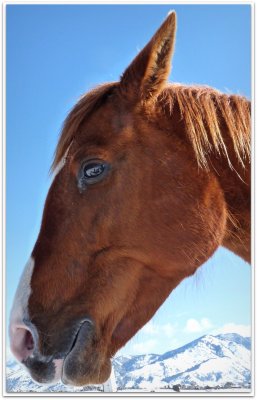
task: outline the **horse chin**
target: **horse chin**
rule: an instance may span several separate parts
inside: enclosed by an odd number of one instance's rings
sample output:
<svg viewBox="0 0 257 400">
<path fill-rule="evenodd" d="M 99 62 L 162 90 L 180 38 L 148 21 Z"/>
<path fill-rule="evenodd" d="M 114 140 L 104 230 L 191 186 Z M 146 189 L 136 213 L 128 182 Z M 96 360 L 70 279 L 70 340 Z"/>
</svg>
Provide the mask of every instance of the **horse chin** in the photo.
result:
<svg viewBox="0 0 257 400">
<path fill-rule="evenodd" d="M 102 384 L 107 381 L 110 376 L 111 372 L 111 362 L 107 358 L 104 362 L 98 363 L 96 359 L 92 360 L 79 360 L 75 357 L 69 356 L 67 360 L 65 360 L 64 365 L 63 371 L 61 379 L 62 383 L 69 386 L 81 386 L 98 384 Z"/>
<path fill-rule="evenodd" d="M 81 386 L 89 384 L 100 384 L 106 381 L 109 377 L 111 373 L 111 364 L 110 359 L 103 357 L 100 350 L 95 344 L 93 332 L 93 326 L 86 321 L 81 327 L 71 350 L 63 361 L 61 381 L 66 385 Z"/>
</svg>

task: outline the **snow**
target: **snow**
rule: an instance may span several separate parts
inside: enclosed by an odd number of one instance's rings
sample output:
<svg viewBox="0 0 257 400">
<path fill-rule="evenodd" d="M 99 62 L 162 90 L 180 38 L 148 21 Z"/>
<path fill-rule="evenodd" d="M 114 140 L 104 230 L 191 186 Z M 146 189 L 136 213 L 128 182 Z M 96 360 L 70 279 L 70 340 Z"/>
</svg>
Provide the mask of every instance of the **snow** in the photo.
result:
<svg viewBox="0 0 257 400">
<path fill-rule="evenodd" d="M 233 333 L 220 335 L 206 335 L 184 346 L 161 355 L 151 354 L 132 356 L 120 356 L 113 359 L 113 367 L 117 385 L 119 391 L 172 391 L 173 385 L 181 385 L 181 391 L 196 389 L 209 391 L 213 390 L 224 391 L 228 390 L 249 391 L 251 378 L 251 364 L 250 339 Z M 66 387 L 62 383 L 46 386 L 40 385 L 34 382 L 20 364 L 10 358 L 7 363 L 6 374 L 6 389 L 8 393 L 20 392 L 24 393 L 31 392 L 74 392 L 103 391 L 103 385 L 82 387 Z"/>
</svg>

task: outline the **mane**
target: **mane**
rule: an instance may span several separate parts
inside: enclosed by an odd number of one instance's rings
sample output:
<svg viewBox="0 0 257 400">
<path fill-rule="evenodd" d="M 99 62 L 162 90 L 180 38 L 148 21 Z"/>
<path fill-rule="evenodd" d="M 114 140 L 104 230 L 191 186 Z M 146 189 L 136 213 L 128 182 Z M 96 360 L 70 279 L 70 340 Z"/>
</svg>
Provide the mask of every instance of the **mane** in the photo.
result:
<svg viewBox="0 0 257 400">
<path fill-rule="evenodd" d="M 82 122 L 87 118 L 103 104 L 109 95 L 110 96 L 112 94 L 113 90 L 117 85 L 117 83 L 107 83 L 96 87 L 92 90 L 81 97 L 80 99 L 72 109 L 64 122 L 63 126 L 55 152 L 53 161 L 51 167 L 52 172 L 63 158 L 70 146 L 74 138 L 74 136 Z"/>
<path fill-rule="evenodd" d="M 208 155 L 215 150 L 219 154 L 225 156 L 231 169 L 234 169 L 229 157 L 222 130 L 225 124 L 228 135 L 233 144 L 234 151 L 238 160 L 244 169 L 250 161 L 250 137 L 251 117 L 250 119 L 251 103 L 245 97 L 237 95 L 230 95 L 224 94 L 215 89 L 205 86 L 187 86 L 179 84 L 169 84 L 161 94 L 160 102 L 164 105 L 165 109 L 171 114 L 175 103 L 178 104 L 181 116 L 185 123 L 187 136 L 193 147 L 198 165 L 202 168 L 208 169 Z"/>
<path fill-rule="evenodd" d="M 243 96 L 224 94 L 212 88 L 204 86 L 187 86 L 179 84 L 170 84 L 163 90 L 158 99 L 161 105 L 172 114 L 173 107 L 177 103 L 182 117 L 185 123 L 187 135 L 193 147 L 198 165 L 202 168 L 208 169 L 208 156 L 212 151 L 216 151 L 220 155 L 225 156 L 231 169 L 234 169 L 229 157 L 222 132 L 221 125 L 224 121 L 226 125 L 229 137 L 232 141 L 235 153 L 243 169 L 250 160 L 250 102 Z M 114 82 L 98 86 L 82 97 L 69 114 L 64 123 L 63 129 L 57 145 L 51 169 L 52 171 L 64 157 L 77 131 L 83 120 L 100 107 L 111 94 L 118 83 Z"/>
</svg>

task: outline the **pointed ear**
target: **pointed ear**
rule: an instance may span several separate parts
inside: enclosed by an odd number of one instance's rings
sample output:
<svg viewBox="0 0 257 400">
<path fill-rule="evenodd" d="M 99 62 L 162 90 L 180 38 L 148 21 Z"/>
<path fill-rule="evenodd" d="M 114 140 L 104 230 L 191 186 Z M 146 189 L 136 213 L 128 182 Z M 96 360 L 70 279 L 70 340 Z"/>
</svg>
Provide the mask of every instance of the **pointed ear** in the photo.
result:
<svg viewBox="0 0 257 400">
<path fill-rule="evenodd" d="M 122 92 L 122 94 L 128 96 L 130 100 L 139 101 L 144 101 L 153 98 L 159 94 L 166 84 L 171 68 L 171 59 L 174 48 L 176 28 L 176 16 L 175 12 L 171 12 L 147 45 L 140 52 L 125 71 L 121 78 L 120 85 Z"/>
</svg>

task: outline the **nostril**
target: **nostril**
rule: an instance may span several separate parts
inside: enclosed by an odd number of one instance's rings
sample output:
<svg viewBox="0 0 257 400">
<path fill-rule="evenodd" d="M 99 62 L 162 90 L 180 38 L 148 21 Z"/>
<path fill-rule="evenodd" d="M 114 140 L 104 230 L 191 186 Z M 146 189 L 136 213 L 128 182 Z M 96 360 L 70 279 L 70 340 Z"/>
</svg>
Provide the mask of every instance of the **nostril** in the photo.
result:
<svg viewBox="0 0 257 400">
<path fill-rule="evenodd" d="M 27 350 L 29 350 L 29 351 L 34 349 L 34 342 L 33 337 L 30 331 L 27 330 L 25 334 L 25 336 L 24 343 Z"/>
<path fill-rule="evenodd" d="M 32 334 L 28 328 L 24 326 L 13 326 L 11 329 L 10 335 L 10 339 L 11 349 L 14 355 L 20 362 L 24 361 L 33 353 L 34 347 L 34 340 Z"/>
</svg>

